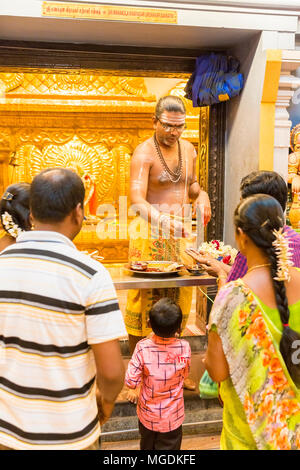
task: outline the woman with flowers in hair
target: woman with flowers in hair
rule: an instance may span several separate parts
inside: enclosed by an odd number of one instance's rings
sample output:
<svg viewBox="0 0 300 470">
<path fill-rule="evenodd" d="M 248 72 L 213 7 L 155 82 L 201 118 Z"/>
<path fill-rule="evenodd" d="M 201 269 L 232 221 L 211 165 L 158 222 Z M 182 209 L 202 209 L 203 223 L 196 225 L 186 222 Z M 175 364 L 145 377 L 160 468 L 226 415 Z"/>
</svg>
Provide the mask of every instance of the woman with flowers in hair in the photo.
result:
<svg viewBox="0 0 300 470">
<path fill-rule="evenodd" d="M 281 206 L 272 196 L 257 194 L 241 201 L 235 211 L 234 218 L 236 233 L 236 239 L 240 252 L 247 258 L 248 272 L 243 278 L 228 283 L 219 290 L 210 316 L 208 342 L 205 364 L 209 374 L 213 380 L 220 383 L 220 394 L 224 405 L 223 414 L 223 428 L 221 438 L 221 448 L 225 450 L 245 450 L 249 449 L 276 450 L 300 449 L 300 270 L 292 267 L 291 254 L 283 232 L 284 218 Z"/>
<path fill-rule="evenodd" d="M 0 201 L 0 216 L 3 229 L 2 235 L 0 239 L 0 252 L 7 247 L 15 243 L 16 239 L 22 232 L 31 230 L 29 202 L 30 187 L 30 183 L 16 183 L 7 187 Z"/>
</svg>

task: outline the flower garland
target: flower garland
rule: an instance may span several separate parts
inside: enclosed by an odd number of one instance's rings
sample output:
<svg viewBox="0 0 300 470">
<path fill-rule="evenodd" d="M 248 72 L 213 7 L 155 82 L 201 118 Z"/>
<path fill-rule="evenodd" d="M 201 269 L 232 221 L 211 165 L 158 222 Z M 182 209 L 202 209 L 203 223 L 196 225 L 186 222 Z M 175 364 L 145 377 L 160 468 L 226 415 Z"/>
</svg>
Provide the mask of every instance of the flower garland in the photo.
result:
<svg viewBox="0 0 300 470">
<path fill-rule="evenodd" d="M 272 230 L 275 237 L 273 244 L 277 258 L 277 271 L 276 276 L 274 279 L 278 281 L 290 281 L 289 267 L 293 266 L 292 257 L 292 252 L 289 246 L 288 240 L 282 228 L 278 230 Z"/>
<path fill-rule="evenodd" d="M 16 238 L 24 232 L 18 225 L 14 223 L 12 217 L 8 212 L 4 212 L 1 216 L 1 221 L 4 228 L 6 232 L 7 232 L 14 238 Z"/>
</svg>

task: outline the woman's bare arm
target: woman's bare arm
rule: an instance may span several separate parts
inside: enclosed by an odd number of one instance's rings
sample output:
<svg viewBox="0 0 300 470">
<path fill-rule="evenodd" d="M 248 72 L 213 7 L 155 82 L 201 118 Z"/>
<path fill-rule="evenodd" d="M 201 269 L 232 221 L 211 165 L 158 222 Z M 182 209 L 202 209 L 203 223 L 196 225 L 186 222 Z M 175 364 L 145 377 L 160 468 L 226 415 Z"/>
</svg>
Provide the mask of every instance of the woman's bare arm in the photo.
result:
<svg viewBox="0 0 300 470">
<path fill-rule="evenodd" d="M 222 342 L 218 334 L 214 331 L 210 331 L 208 337 L 208 345 L 204 362 L 206 368 L 211 378 L 216 382 L 221 382 L 225 380 L 229 377 L 229 367 L 223 349 Z"/>
</svg>

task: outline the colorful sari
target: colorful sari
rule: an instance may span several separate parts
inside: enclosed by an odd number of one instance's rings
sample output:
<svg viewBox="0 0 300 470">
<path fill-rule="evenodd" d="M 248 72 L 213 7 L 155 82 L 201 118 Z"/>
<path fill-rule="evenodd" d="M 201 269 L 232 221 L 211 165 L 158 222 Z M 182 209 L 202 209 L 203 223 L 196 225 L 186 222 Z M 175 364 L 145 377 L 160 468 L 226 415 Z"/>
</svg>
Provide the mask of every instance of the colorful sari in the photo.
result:
<svg viewBox="0 0 300 470">
<path fill-rule="evenodd" d="M 258 449 L 263 450 L 288 450 L 300 449 L 300 392 L 291 379 L 279 349 L 280 333 L 277 339 L 272 332 L 272 325 L 260 302 L 242 280 L 238 279 L 227 284 L 219 291 L 210 316 L 209 328 L 216 331 L 221 339 L 223 348 L 229 367 L 230 377 L 221 383 L 220 394 L 224 404 L 223 417 L 223 428 L 221 438 L 221 449 L 226 450 Z M 293 313 L 294 317 L 299 317 L 299 302 Z M 290 325 L 292 314 L 292 306 L 290 306 Z M 299 328 L 300 323 L 297 319 Z"/>
<path fill-rule="evenodd" d="M 152 330 L 148 326 L 148 314 L 153 304 L 163 297 L 168 297 L 175 301 L 181 307 L 183 315 L 182 330 L 185 328 L 191 308 L 193 287 L 182 287 L 180 288 L 140 289 L 132 289 L 128 291 L 126 311 L 124 319 L 127 333 L 134 336 L 147 336 Z M 192 246 L 194 239 L 190 238 L 164 238 L 157 233 L 143 218 L 139 217 L 134 220 L 134 224 L 139 227 L 136 233 L 140 233 L 144 236 L 134 238 L 130 237 L 129 250 L 129 261 L 171 261 L 186 264 L 193 264 L 192 258 L 185 253 L 185 249 Z M 178 220 L 183 221 L 179 217 Z"/>
</svg>

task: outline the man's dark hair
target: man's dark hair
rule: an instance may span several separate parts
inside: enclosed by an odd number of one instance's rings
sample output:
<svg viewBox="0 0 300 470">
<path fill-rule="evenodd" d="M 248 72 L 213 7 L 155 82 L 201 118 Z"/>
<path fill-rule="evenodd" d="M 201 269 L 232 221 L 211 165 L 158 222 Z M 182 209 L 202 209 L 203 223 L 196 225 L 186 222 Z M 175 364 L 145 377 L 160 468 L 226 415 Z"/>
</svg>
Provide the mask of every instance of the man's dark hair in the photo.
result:
<svg viewBox="0 0 300 470">
<path fill-rule="evenodd" d="M 257 194 L 266 194 L 271 196 L 275 198 L 280 204 L 284 212 L 285 211 L 287 200 L 288 191 L 287 190 L 287 185 L 284 179 L 277 173 L 273 171 L 254 171 L 242 179 L 240 186 L 241 195 L 243 199 L 249 196 Z"/>
<path fill-rule="evenodd" d="M 173 337 L 180 327 L 182 322 L 182 311 L 180 307 L 173 300 L 169 298 L 162 298 L 157 302 L 153 305 L 149 313 L 149 317 L 151 325 L 152 330 L 157 336 L 164 337 Z"/>
<path fill-rule="evenodd" d="M 155 110 L 155 116 L 159 119 L 161 115 L 164 111 L 171 112 L 179 112 L 186 115 L 186 111 L 185 106 L 183 102 L 180 97 L 169 95 L 167 96 L 161 97 L 158 101 Z"/>
<path fill-rule="evenodd" d="M 30 194 L 30 205 L 33 216 L 36 220 L 46 223 L 53 223 L 60 222 L 80 203 L 83 207 L 85 192 L 84 186 L 80 177 L 73 171 L 63 168 L 51 168 L 43 171 L 34 178 L 31 185 Z"/>
</svg>

